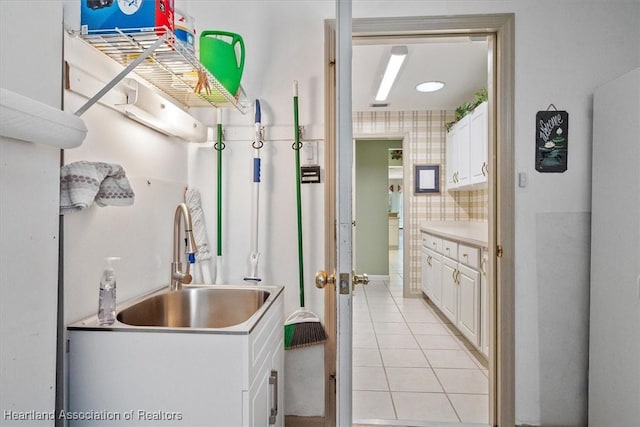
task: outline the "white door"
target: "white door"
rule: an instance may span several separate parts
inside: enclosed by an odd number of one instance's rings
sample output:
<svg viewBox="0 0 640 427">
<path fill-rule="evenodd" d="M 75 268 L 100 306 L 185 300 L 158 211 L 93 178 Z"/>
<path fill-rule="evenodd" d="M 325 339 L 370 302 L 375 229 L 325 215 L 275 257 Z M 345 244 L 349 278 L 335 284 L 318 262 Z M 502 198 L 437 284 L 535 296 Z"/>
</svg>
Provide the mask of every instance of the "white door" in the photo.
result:
<svg viewBox="0 0 640 427">
<path fill-rule="evenodd" d="M 350 426 L 352 422 L 352 302 L 351 297 L 352 267 L 352 176 L 353 154 L 351 85 L 352 29 L 352 7 L 351 0 L 336 0 L 336 127 L 336 230 L 336 289 L 337 323 L 336 409 L 338 426 Z"/>
</svg>

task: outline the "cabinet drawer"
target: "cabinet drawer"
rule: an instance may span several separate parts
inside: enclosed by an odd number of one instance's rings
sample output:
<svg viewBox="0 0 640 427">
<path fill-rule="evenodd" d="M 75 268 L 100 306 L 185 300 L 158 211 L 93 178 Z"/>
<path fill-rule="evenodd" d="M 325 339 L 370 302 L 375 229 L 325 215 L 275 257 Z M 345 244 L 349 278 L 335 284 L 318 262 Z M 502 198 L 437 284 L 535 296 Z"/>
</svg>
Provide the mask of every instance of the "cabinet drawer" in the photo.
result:
<svg viewBox="0 0 640 427">
<path fill-rule="evenodd" d="M 457 260 L 458 258 L 458 243 L 443 239 L 442 240 L 442 253 L 449 258 Z"/>
<path fill-rule="evenodd" d="M 477 270 L 479 266 L 479 249 L 474 247 L 467 246 L 460 243 L 458 251 L 458 258 L 460 262 L 469 266 Z"/>
<path fill-rule="evenodd" d="M 443 239 L 426 233 L 423 233 L 423 246 L 428 248 L 437 252 L 442 252 L 442 245 Z"/>
</svg>

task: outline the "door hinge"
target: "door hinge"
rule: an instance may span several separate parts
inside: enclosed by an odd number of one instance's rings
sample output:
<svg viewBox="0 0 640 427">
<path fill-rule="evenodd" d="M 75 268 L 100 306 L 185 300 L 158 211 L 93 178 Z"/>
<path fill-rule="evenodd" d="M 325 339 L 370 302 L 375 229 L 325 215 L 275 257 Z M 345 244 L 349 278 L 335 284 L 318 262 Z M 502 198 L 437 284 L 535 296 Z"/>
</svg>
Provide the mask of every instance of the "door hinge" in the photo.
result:
<svg viewBox="0 0 640 427">
<path fill-rule="evenodd" d="M 496 256 L 500 258 L 503 256 L 503 249 L 501 245 L 497 245 L 496 252 Z"/>
</svg>

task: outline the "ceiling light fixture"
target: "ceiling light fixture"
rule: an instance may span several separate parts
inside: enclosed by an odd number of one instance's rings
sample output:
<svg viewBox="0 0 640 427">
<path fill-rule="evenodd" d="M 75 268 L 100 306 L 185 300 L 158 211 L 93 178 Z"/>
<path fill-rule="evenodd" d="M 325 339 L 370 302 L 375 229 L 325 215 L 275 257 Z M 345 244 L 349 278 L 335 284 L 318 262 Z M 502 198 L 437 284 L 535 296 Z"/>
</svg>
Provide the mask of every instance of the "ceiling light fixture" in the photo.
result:
<svg viewBox="0 0 640 427">
<path fill-rule="evenodd" d="M 382 79 L 375 98 L 376 101 L 385 101 L 387 98 L 391 88 L 392 87 L 404 61 L 405 61 L 408 51 L 406 46 L 395 46 L 392 47 L 390 56 Z"/>
<path fill-rule="evenodd" d="M 432 92 L 440 90 L 445 86 L 445 83 L 440 81 L 428 81 L 419 84 L 416 86 L 416 90 L 420 92 Z"/>
</svg>

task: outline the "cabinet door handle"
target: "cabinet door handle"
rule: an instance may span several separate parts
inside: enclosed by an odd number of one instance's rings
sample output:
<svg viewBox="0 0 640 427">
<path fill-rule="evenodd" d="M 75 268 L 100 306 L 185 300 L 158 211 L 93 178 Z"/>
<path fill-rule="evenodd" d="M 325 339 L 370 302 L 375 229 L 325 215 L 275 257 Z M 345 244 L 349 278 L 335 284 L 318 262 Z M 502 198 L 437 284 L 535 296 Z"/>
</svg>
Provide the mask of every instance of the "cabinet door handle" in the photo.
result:
<svg viewBox="0 0 640 427">
<path fill-rule="evenodd" d="M 270 414 L 269 419 L 269 425 L 273 425 L 276 424 L 277 417 L 278 411 L 278 371 L 272 369 L 269 379 L 269 385 L 271 385 L 273 390 L 272 393 L 272 398 Z"/>
<path fill-rule="evenodd" d="M 486 276 L 487 272 L 486 270 L 487 260 L 486 258 L 483 258 L 481 262 L 481 273 Z"/>
<path fill-rule="evenodd" d="M 482 168 L 482 172 L 483 176 L 487 176 L 488 174 L 488 164 L 485 162 L 483 162 Z"/>
<path fill-rule="evenodd" d="M 432 266 L 431 259 L 432 261 L 432 256 L 429 255 L 427 258 L 427 264 L 430 266 Z"/>
<path fill-rule="evenodd" d="M 460 272 L 459 270 L 455 270 L 455 281 L 459 286 L 460 282 Z"/>
</svg>

